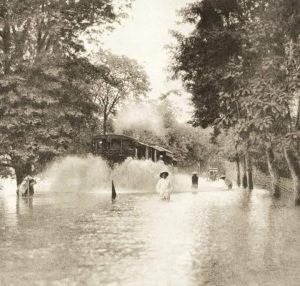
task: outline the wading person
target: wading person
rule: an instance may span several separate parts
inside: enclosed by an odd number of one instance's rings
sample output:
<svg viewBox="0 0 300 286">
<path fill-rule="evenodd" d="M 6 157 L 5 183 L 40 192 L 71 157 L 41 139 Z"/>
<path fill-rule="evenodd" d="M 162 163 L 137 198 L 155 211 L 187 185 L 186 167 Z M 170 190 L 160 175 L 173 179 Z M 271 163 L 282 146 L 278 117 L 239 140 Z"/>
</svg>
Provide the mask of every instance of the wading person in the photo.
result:
<svg viewBox="0 0 300 286">
<path fill-rule="evenodd" d="M 165 170 L 160 173 L 160 178 L 156 186 L 156 189 L 159 194 L 161 199 L 169 201 L 170 199 L 170 195 L 173 189 L 172 184 L 170 180 L 168 171 Z"/>
<path fill-rule="evenodd" d="M 18 186 L 17 191 L 17 195 L 19 196 L 20 192 L 22 196 L 33 196 L 34 192 L 34 186 L 36 183 L 35 179 L 34 178 L 30 176 L 26 176 L 20 185 Z"/>
<path fill-rule="evenodd" d="M 198 189 L 198 176 L 197 172 L 193 172 L 192 175 L 192 188 L 194 189 Z"/>
<path fill-rule="evenodd" d="M 224 180 L 225 185 L 229 188 L 227 189 L 232 189 L 233 184 L 231 180 L 226 178 L 226 176 L 221 176 L 221 179 Z"/>
</svg>

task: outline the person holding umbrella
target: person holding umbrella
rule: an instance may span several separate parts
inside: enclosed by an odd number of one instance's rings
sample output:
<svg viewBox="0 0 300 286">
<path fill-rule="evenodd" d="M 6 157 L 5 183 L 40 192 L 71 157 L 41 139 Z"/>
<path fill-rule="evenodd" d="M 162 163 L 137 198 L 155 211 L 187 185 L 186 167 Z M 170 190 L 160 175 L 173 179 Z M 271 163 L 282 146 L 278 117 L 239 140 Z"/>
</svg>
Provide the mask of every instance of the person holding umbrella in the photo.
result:
<svg viewBox="0 0 300 286">
<path fill-rule="evenodd" d="M 223 180 L 224 180 L 225 184 L 228 188 L 228 189 L 232 189 L 233 184 L 231 180 L 226 178 L 226 176 L 224 175 L 219 178 Z"/>
<path fill-rule="evenodd" d="M 31 176 L 27 175 L 29 176 L 26 176 L 20 185 L 18 186 L 17 191 L 17 195 L 18 197 L 20 192 L 23 198 L 28 196 L 32 197 L 34 194 L 34 185 L 36 184 L 36 180 Z"/>
</svg>

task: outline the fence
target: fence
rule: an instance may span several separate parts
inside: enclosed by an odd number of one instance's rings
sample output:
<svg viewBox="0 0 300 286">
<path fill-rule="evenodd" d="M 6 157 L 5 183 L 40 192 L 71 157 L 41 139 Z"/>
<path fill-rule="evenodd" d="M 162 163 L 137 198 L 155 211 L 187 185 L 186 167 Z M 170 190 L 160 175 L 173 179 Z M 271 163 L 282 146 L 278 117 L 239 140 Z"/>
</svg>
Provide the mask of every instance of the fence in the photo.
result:
<svg viewBox="0 0 300 286">
<path fill-rule="evenodd" d="M 254 186 L 260 188 L 271 190 L 271 177 L 264 174 L 258 170 L 254 169 L 253 172 L 253 178 Z M 279 186 L 282 193 L 292 193 L 293 191 L 293 183 L 291 179 L 284 178 L 280 178 L 280 181 Z M 231 180 L 236 181 L 237 178 L 236 163 L 227 162 L 225 163 L 226 173 L 226 177 L 230 178 Z"/>
</svg>

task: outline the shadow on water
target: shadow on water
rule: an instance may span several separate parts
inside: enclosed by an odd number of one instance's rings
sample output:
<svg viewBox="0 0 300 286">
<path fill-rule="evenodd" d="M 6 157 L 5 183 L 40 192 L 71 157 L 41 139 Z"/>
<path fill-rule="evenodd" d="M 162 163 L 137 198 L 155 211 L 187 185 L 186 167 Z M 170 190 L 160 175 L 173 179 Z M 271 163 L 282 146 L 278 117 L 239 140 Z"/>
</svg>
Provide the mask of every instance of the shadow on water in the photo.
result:
<svg viewBox="0 0 300 286">
<path fill-rule="evenodd" d="M 23 203 L 28 206 L 29 209 L 33 210 L 33 197 L 31 196 L 29 197 L 23 197 L 21 198 Z M 17 203 L 18 205 L 20 200 L 18 196 L 17 198 Z"/>
</svg>

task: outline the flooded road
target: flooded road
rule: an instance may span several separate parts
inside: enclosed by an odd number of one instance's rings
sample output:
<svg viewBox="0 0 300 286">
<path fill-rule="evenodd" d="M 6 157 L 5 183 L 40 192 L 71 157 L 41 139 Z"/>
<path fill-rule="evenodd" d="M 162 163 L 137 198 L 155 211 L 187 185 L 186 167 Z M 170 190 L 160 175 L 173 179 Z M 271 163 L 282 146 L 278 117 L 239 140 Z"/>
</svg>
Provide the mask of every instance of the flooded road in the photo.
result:
<svg viewBox="0 0 300 286">
<path fill-rule="evenodd" d="M 272 200 L 266 191 L 254 191 L 250 194 L 241 190 L 227 191 L 219 187 L 212 185 L 202 188 L 198 194 L 186 193 L 173 194 L 171 202 L 159 201 L 155 194 L 120 194 L 116 203 L 111 205 L 109 193 L 60 193 L 50 192 L 37 194 L 31 201 L 21 199 L 17 200 L 14 194 L 0 193 L 0 213 L 1 217 L 0 240 L 0 285 L 144 285 L 181 286 L 218 285 L 222 286 L 247 285 L 300 285 L 300 210 L 287 203 Z"/>
</svg>

